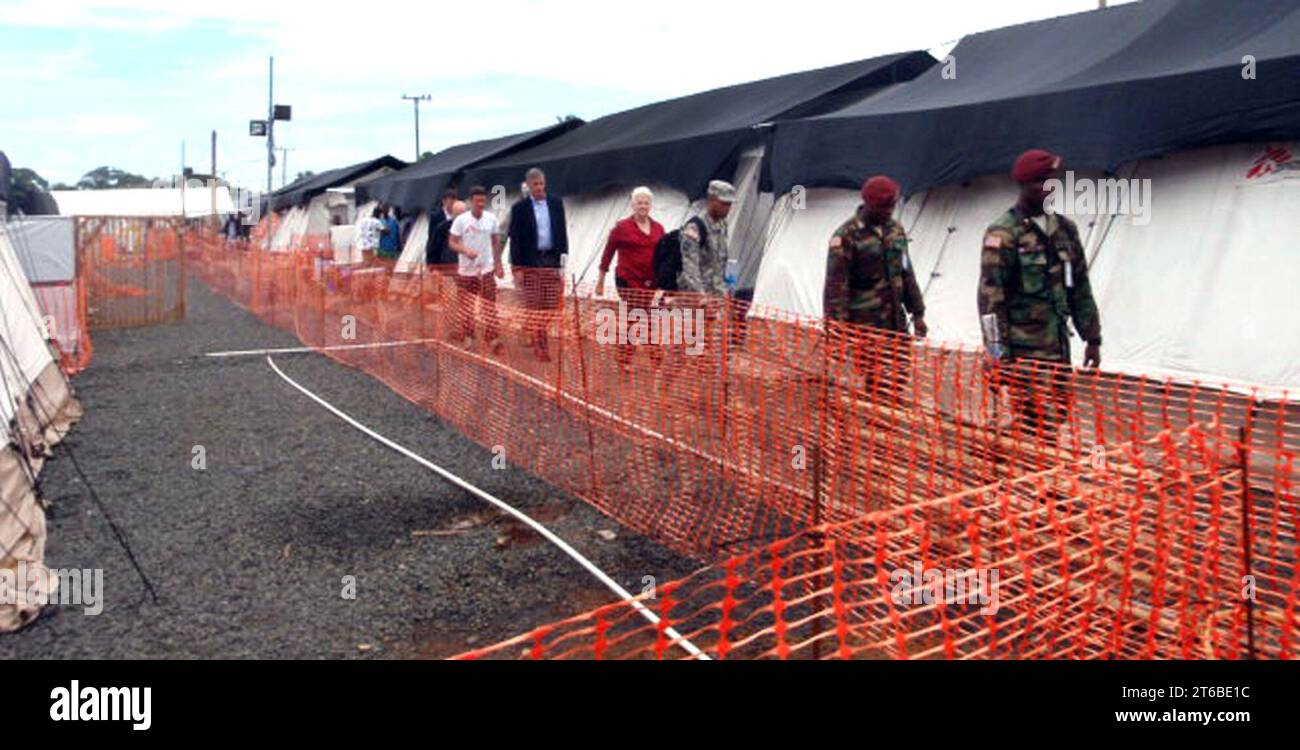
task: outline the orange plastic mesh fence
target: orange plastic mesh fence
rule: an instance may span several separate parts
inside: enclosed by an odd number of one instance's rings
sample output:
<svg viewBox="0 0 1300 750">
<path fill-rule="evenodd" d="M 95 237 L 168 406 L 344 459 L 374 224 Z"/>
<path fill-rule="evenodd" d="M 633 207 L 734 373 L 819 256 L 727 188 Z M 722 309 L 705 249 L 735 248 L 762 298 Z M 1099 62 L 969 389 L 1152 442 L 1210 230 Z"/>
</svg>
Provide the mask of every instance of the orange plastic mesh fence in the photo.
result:
<svg viewBox="0 0 1300 750">
<path fill-rule="evenodd" d="M 200 278 L 248 309 L 339 361 L 362 369 L 504 458 L 577 496 L 624 524 L 713 567 L 659 589 L 651 605 L 686 637 L 716 656 L 1096 657 L 1294 655 L 1298 508 L 1294 493 L 1300 420 L 1286 393 L 1181 383 L 1027 363 L 988 369 L 978 350 L 817 321 L 725 300 L 678 294 L 668 301 L 630 293 L 625 300 L 595 299 L 544 269 L 496 282 L 461 279 L 448 267 L 401 275 L 382 263 L 341 269 L 323 252 L 257 253 L 207 234 L 188 244 Z M 605 657 L 686 655 L 625 605 L 612 605 L 474 654 Z M 988 615 L 965 605 L 896 603 L 890 579 L 919 565 L 920 572 L 998 570 L 999 610 Z"/>
<path fill-rule="evenodd" d="M 90 331 L 162 323 L 183 319 L 186 305 L 184 271 L 182 252 L 183 224 L 175 219 L 130 217 L 79 217 L 77 227 L 77 279 L 85 294 L 85 324 Z"/>
<path fill-rule="evenodd" d="M 1060 466 L 993 485 L 875 513 L 856 520 L 806 530 L 757 551 L 733 557 L 640 597 L 663 621 L 653 626 L 625 603 L 612 604 L 465 655 L 460 658 L 688 658 L 688 653 L 666 635 L 669 627 L 714 658 L 1292 658 L 1296 657 L 1295 504 L 1266 499 L 1249 509 L 1257 530 L 1246 527 L 1242 498 L 1243 470 L 1236 444 L 1212 423 L 1118 447 L 1103 461 Z M 1250 582 L 1254 575 L 1254 600 L 1242 597 Z"/>
<path fill-rule="evenodd" d="M 87 312 L 86 286 L 78 279 L 68 283 L 35 284 L 32 288 L 49 335 L 59 355 L 60 367 L 65 374 L 71 376 L 85 369 L 93 357 L 93 347 L 86 318 Z"/>
</svg>

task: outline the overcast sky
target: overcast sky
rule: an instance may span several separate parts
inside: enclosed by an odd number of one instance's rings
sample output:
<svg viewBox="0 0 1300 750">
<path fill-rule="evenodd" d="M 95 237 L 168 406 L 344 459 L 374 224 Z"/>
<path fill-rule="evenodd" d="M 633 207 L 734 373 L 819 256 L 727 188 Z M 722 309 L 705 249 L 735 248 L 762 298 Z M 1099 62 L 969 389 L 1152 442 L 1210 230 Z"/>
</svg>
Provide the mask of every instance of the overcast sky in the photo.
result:
<svg viewBox="0 0 1300 750">
<path fill-rule="evenodd" d="M 293 106 L 293 121 L 277 128 L 277 145 L 288 147 L 288 179 L 301 170 L 320 171 L 388 153 L 408 160 L 414 156 L 413 110 L 402 94 L 430 93 L 434 99 L 421 105 L 421 150 L 436 151 L 451 145 L 541 127 L 568 113 L 589 119 L 641 104 L 739 82 L 910 49 L 941 49 L 967 33 L 1095 8 L 1098 0 L 801 0 L 790 2 L 703 0 L 496 0 L 489 2 L 276 2 L 272 0 L 0 0 L 0 147 L 16 166 L 31 167 L 52 182 L 73 182 L 93 167 L 110 165 L 155 178 L 178 173 L 184 141 L 188 165 L 203 173 L 210 168 L 210 132 L 218 130 L 218 170 L 237 184 L 256 187 L 265 183 L 265 140 L 247 136 L 248 120 L 266 116 L 267 56 L 275 55 L 275 100 Z"/>
</svg>

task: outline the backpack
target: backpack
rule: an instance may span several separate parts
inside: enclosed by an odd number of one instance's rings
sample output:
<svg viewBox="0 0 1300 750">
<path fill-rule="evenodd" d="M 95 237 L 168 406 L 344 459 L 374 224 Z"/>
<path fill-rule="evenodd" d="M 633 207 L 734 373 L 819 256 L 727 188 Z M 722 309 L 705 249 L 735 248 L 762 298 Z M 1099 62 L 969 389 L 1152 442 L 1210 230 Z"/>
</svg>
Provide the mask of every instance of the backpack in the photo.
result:
<svg viewBox="0 0 1300 750">
<path fill-rule="evenodd" d="M 653 268 L 656 288 L 668 291 L 678 291 L 677 279 L 682 267 L 680 228 L 663 235 L 655 247 L 653 262 Z M 700 217 L 696 216 L 689 219 L 687 223 L 695 222 L 703 242 L 707 243 L 707 229 Z"/>
</svg>

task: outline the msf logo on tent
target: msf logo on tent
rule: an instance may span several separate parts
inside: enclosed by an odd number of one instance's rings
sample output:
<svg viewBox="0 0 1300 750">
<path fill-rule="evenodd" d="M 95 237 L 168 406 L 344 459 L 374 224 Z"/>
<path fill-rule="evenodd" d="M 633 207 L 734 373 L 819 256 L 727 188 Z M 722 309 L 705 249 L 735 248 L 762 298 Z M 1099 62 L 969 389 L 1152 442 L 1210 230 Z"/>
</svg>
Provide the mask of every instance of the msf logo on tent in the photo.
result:
<svg viewBox="0 0 1300 750">
<path fill-rule="evenodd" d="M 1285 173 L 1289 172 L 1293 174 L 1300 173 L 1300 161 L 1296 160 L 1289 149 L 1279 146 L 1270 146 L 1258 157 L 1254 161 L 1246 176 L 1246 180 L 1261 180 L 1266 177 L 1281 176 Z"/>
<path fill-rule="evenodd" d="M 56 687 L 51 692 L 52 704 L 50 710 L 51 721 L 132 721 L 132 729 L 138 731 L 148 730 L 151 726 L 151 688 L 126 688 L 80 687 L 78 680 L 72 680 L 70 687 Z"/>
</svg>

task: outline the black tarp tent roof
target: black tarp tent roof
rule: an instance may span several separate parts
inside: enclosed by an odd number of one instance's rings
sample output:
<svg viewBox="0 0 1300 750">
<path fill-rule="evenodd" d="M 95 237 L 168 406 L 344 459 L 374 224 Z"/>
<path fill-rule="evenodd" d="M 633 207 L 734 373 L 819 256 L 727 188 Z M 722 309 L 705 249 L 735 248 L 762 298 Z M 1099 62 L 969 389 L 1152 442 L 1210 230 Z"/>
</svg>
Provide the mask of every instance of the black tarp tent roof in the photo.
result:
<svg viewBox="0 0 1300 750">
<path fill-rule="evenodd" d="M 900 181 L 908 194 L 984 174 L 1008 172 L 1016 156 L 1027 148 L 1047 148 L 1063 155 L 1068 168 L 1113 169 L 1123 163 L 1195 146 L 1293 137 L 1300 134 L 1300 0 L 1146 0 L 1139 2 L 965 36 L 952 52 L 956 76 L 945 79 L 942 65 L 891 91 L 834 113 L 775 125 L 769 166 L 774 189 L 781 194 L 795 185 L 856 187 L 870 174 L 885 173 Z M 1255 80 L 1242 78 L 1247 54 L 1255 58 Z"/>
<path fill-rule="evenodd" d="M 582 119 L 572 118 L 547 127 L 497 138 L 482 140 L 450 147 L 435 154 L 400 171 L 369 182 L 357 190 L 358 203 L 372 199 L 399 206 L 406 214 L 429 209 L 438 201 L 443 191 L 466 169 L 487 160 L 530 148 L 563 135 L 583 124 Z"/>
<path fill-rule="evenodd" d="M 296 181 L 274 192 L 271 203 L 273 210 L 277 211 L 308 203 L 311 199 L 327 190 L 353 181 L 375 171 L 386 167 L 397 170 L 404 168 L 407 163 L 390 155 L 386 155 L 378 158 L 331 170 Z"/>
<path fill-rule="evenodd" d="M 561 194 L 585 193 L 614 185 L 660 182 L 696 198 L 703 194 L 710 178 L 731 178 L 741 149 L 754 138 L 754 127 L 783 117 L 799 117 L 827 112 L 890 84 L 911 79 L 937 62 L 924 51 L 889 55 L 721 88 L 644 106 L 599 118 L 564 136 L 506 157 L 493 159 L 467 171 L 466 183 L 514 185 L 521 182 L 528 167 L 537 166 L 546 171 L 549 187 Z"/>
</svg>

